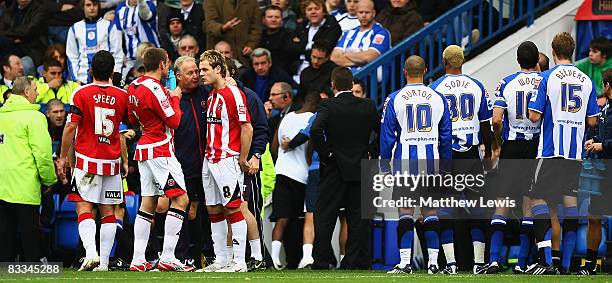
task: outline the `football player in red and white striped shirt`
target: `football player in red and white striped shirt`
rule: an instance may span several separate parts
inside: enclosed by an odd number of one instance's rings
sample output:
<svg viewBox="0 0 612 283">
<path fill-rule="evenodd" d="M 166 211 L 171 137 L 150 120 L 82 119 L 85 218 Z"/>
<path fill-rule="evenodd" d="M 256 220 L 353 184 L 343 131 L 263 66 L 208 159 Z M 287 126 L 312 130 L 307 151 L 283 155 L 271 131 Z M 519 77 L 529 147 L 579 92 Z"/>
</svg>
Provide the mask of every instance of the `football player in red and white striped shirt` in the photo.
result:
<svg viewBox="0 0 612 283">
<path fill-rule="evenodd" d="M 93 83 L 79 88 L 74 92 L 70 111 L 63 134 L 61 155 L 58 161 L 58 175 L 65 177 L 65 165 L 69 163 L 67 157 L 73 138 L 76 160 L 72 183 L 72 192 L 67 199 L 76 202 L 76 212 L 78 216 L 78 230 L 86 252 L 86 257 L 80 270 L 108 271 L 109 257 L 114 241 L 116 230 L 116 220 L 114 214 L 114 206 L 123 202 L 123 193 L 122 182 L 120 172 L 124 177 L 127 173 L 127 152 L 125 148 L 125 142 L 119 131 L 119 125 L 127 116 L 128 97 L 125 91 L 111 85 L 111 77 L 113 73 L 114 61 L 112 54 L 107 51 L 99 51 L 94 55 L 91 67 L 93 78 Z M 93 215 L 94 204 L 99 204 L 99 209 L 102 215 L 100 234 L 100 256 L 98 257 L 96 246 L 96 225 Z"/>
<path fill-rule="evenodd" d="M 131 124 L 141 124 L 143 134 L 136 147 L 135 160 L 137 160 L 140 174 L 142 202 L 137 215 L 134 226 L 134 253 L 130 268 L 133 271 L 147 271 L 153 267 L 145 260 L 145 252 L 149 236 L 151 224 L 157 204 L 158 197 L 164 195 L 172 200 L 165 221 L 163 250 L 158 265 L 158 269 L 166 271 L 192 271 L 195 267 L 181 263 L 176 257 L 174 253 L 183 221 L 186 215 L 185 211 L 189 202 L 182 170 L 174 152 L 173 130 L 179 126 L 182 114 L 179 105 L 182 94 L 179 87 L 169 93 L 160 83 L 160 79 L 167 76 L 171 64 L 166 51 L 160 48 L 153 48 L 146 51 L 143 58 L 145 70 L 145 74 L 130 85 L 128 91 L 129 98 L 128 115 Z"/>
<path fill-rule="evenodd" d="M 204 271 L 231 272 L 246 272 L 245 253 L 247 233 L 247 225 L 240 208 L 242 200 L 241 194 L 244 181 L 244 173 L 251 167 L 247 159 L 252 139 L 253 129 L 250 123 L 250 118 L 246 105 L 246 99 L 244 93 L 236 87 L 227 85 L 225 77 L 227 73 L 227 69 L 224 56 L 216 50 L 208 50 L 201 55 L 200 62 L 200 75 L 204 84 L 213 86 L 213 90 L 209 93 L 206 106 L 207 126 L 207 141 L 202 175 L 207 208 L 211 222 L 211 227 L 215 253 L 217 257 L 215 263 L 207 267 Z M 233 258 L 226 251 L 227 224 L 226 218 L 230 223 L 233 240 Z"/>
</svg>

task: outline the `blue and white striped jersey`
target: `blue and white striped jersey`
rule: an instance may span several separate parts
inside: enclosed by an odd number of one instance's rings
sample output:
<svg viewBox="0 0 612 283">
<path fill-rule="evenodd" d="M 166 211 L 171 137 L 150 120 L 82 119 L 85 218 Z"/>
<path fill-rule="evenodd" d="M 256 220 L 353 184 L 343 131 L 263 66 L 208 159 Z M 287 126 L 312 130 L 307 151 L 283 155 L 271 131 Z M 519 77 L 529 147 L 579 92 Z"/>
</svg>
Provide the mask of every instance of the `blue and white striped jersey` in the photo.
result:
<svg viewBox="0 0 612 283">
<path fill-rule="evenodd" d="M 446 97 L 450 111 L 450 115 L 452 123 L 452 128 L 453 142 L 452 147 L 454 151 L 464 152 L 469 150 L 472 146 L 480 144 L 480 122 L 489 120 L 492 116 L 492 106 L 485 89 L 480 81 L 463 74 L 461 75 L 445 75 L 434 82 L 431 86 L 434 90 L 442 94 Z"/>
<path fill-rule="evenodd" d="M 137 6 L 131 7 L 127 4 L 128 0 L 118 5 L 115 11 L 115 24 L 118 30 L 122 31 L 126 48 L 126 55 L 129 60 L 136 60 L 137 45 L 143 42 L 150 42 L 156 47 L 160 47 L 157 26 L 157 13 L 155 1 L 147 0 L 146 2 L 152 14 L 151 18 L 147 20 L 140 18 Z"/>
<path fill-rule="evenodd" d="M 429 87 L 422 84 L 408 84 L 403 88 L 393 93 L 387 98 L 383 111 L 380 139 L 380 159 L 385 160 L 409 160 L 413 161 L 422 160 L 427 160 L 427 172 L 437 171 L 435 160 L 452 158 L 451 141 L 452 143 L 450 114 L 444 97 Z M 411 175 L 422 171 L 410 165 Z"/>
<path fill-rule="evenodd" d="M 372 49 L 381 54 L 387 52 L 391 47 L 391 37 L 390 32 L 379 23 L 375 22 L 370 30 L 360 31 L 361 27 L 358 26 L 344 33 L 339 40 L 335 48 L 340 49 L 345 52 L 357 52 Z M 350 67 L 353 73 L 361 69 L 361 66 Z"/>
<path fill-rule="evenodd" d="M 121 72 L 123 65 L 123 58 L 124 54 L 122 50 L 121 39 L 121 32 L 118 31 L 113 23 L 105 19 L 101 18 L 94 22 L 86 19 L 73 24 L 69 30 L 66 45 L 66 54 L 68 61 L 68 68 L 71 80 L 89 84 L 92 80 L 89 75 L 89 70 L 94 54 L 102 49 L 111 52 L 115 60 L 114 72 Z"/>
<path fill-rule="evenodd" d="M 596 99 L 596 88 L 589 77 L 573 65 L 563 64 L 556 66 L 540 75 L 541 79 L 537 87 L 528 104 L 529 109 L 543 114 L 540 140 L 539 138 L 538 158 L 546 158 L 561 157 L 567 159 L 581 160 L 583 151 L 584 135 L 586 128 L 586 118 L 600 115 Z"/>
<path fill-rule="evenodd" d="M 531 140 L 539 137 L 540 129 L 540 122 L 534 123 L 528 119 L 527 105 L 531 96 L 535 91 L 535 87 L 539 81 L 539 73 L 535 72 L 517 72 L 502 79 L 497 86 L 495 93 L 495 97 L 494 108 L 503 108 L 505 111 L 503 122 L 502 137 L 503 140 Z"/>
</svg>

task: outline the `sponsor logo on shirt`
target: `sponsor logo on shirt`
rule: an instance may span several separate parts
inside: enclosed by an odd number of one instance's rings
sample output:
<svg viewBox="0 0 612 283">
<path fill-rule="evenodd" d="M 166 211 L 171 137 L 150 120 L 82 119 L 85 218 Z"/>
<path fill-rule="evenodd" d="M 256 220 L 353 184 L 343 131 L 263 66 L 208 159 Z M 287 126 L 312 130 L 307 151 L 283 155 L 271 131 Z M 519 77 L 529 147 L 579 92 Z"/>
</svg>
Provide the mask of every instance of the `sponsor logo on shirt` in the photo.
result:
<svg viewBox="0 0 612 283">
<path fill-rule="evenodd" d="M 207 117 L 207 123 L 212 124 L 221 124 L 222 122 L 220 118 L 214 117 Z"/>
<path fill-rule="evenodd" d="M 246 113 L 246 107 L 243 105 L 239 105 L 238 108 L 238 114 L 241 115 L 245 115 Z"/>
</svg>

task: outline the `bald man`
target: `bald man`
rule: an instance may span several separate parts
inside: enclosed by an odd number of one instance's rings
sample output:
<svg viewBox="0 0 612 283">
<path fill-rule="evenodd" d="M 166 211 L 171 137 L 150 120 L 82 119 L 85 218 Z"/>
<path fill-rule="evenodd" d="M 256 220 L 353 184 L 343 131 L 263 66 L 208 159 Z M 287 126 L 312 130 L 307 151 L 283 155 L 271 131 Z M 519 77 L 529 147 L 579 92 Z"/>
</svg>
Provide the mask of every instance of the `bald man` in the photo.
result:
<svg viewBox="0 0 612 283">
<path fill-rule="evenodd" d="M 391 48 L 391 39 L 390 32 L 381 25 L 375 21 L 376 12 L 374 8 L 374 3 L 370 0 L 361 0 L 357 5 L 357 14 L 360 24 L 359 26 L 344 33 L 338 42 L 331 55 L 331 60 L 340 66 L 346 67 L 350 67 L 353 74 L 363 66 L 370 62 Z"/>
<path fill-rule="evenodd" d="M 429 174 L 438 174 L 435 167 L 435 160 L 450 160 L 452 156 L 451 144 L 452 140 L 450 114 L 445 97 L 423 84 L 423 76 L 427 71 L 424 59 L 414 54 L 406 60 L 404 66 L 404 73 L 407 83 L 405 87 L 389 96 L 386 101 L 384 110 L 380 136 L 381 162 L 388 162 L 380 166 L 387 172 L 391 172 L 389 160 L 404 160 L 417 158 L 429 162 L 419 162 L 418 169 L 411 165 L 407 174 L 415 175 L 425 171 Z M 400 263 L 387 273 L 412 274 L 412 269 L 410 264 L 414 237 L 414 207 L 399 208 L 399 222 L 397 228 L 397 241 L 400 254 Z M 424 218 L 424 227 L 429 261 L 428 266 L 428 274 L 435 274 L 440 271 L 437 262 L 439 249 L 438 222 L 437 212 L 435 208 L 421 207 L 421 213 Z M 419 187 L 413 191 L 396 186 L 393 191 L 393 200 L 399 200 L 403 197 L 414 198 L 430 196 L 427 190 L 434 187 Z M 392 168 L 396 172 L 400 170 L 407 170 L 407 168 Z M 393 148 L 397 149 L 392 157 Z M 399 139 L 395 133 L 401 133 Z"/>
</svg>

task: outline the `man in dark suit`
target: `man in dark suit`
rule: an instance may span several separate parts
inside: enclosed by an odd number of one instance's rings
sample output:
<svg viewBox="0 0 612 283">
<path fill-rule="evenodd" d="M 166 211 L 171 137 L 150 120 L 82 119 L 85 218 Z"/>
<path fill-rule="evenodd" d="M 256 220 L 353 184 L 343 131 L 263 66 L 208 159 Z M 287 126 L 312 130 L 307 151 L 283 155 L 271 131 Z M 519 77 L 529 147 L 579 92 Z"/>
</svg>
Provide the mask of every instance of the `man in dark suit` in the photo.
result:
<svg viewBox="0 0 612 283">
<path fill-rule="evenodd" d="M 183 23 L 183 27 L 184 33 L 194 36 L 197 40 L 198 46 L 202 47 L 206 46 L 206 36 L 204 28 L 204 11 L 202 5 L 194 2 L 194 0 L 180 0 L 181 8 L 179 9 L 172 9 L 171 15 L 180 17 Z"/>
<path fill-rule="evenodd" d="M 338 67 L 333 70 L 331 79 L 335 97 L 322 101 L 311 129 L 311 138 L 321 162 L 321 180 L 319 186 L 319 194 L 314 214 L 315 233 L 314 252 L 314 269 L 328 269 L 336 266 L 336 261 L 331 245 L 331 239 L 339 208 L 345 207 L 348 226 L 348 237 L 345 257 L 340 264 L 342 269 L 366 269 L 370 267 L 369 240 L 369 227 L 368 222 L 361 219 L 361 159 L 368 159 L 368 149 L 370 136 L 379 123 L 377 111 L 373 101 L 356 97 L 352 93 L 353 77 L 351 72 L 348 68 Z"/>
<path fill-rule="evenodd" d="M 337 65 L 333 61 L 329 60 L 332 48 L 334 48 L 321 41 L 315 41 L 312 46 L 312 49 L 310 57 L 310 66 L 303 70 L 300 76 L 300 80 L 296 100 L 298 104 L 303 104 L 307 92 L 313 90 L 319 90 L 324 87 L 329 87 L 331 80 L 331 73 Z"/>
</svg>

